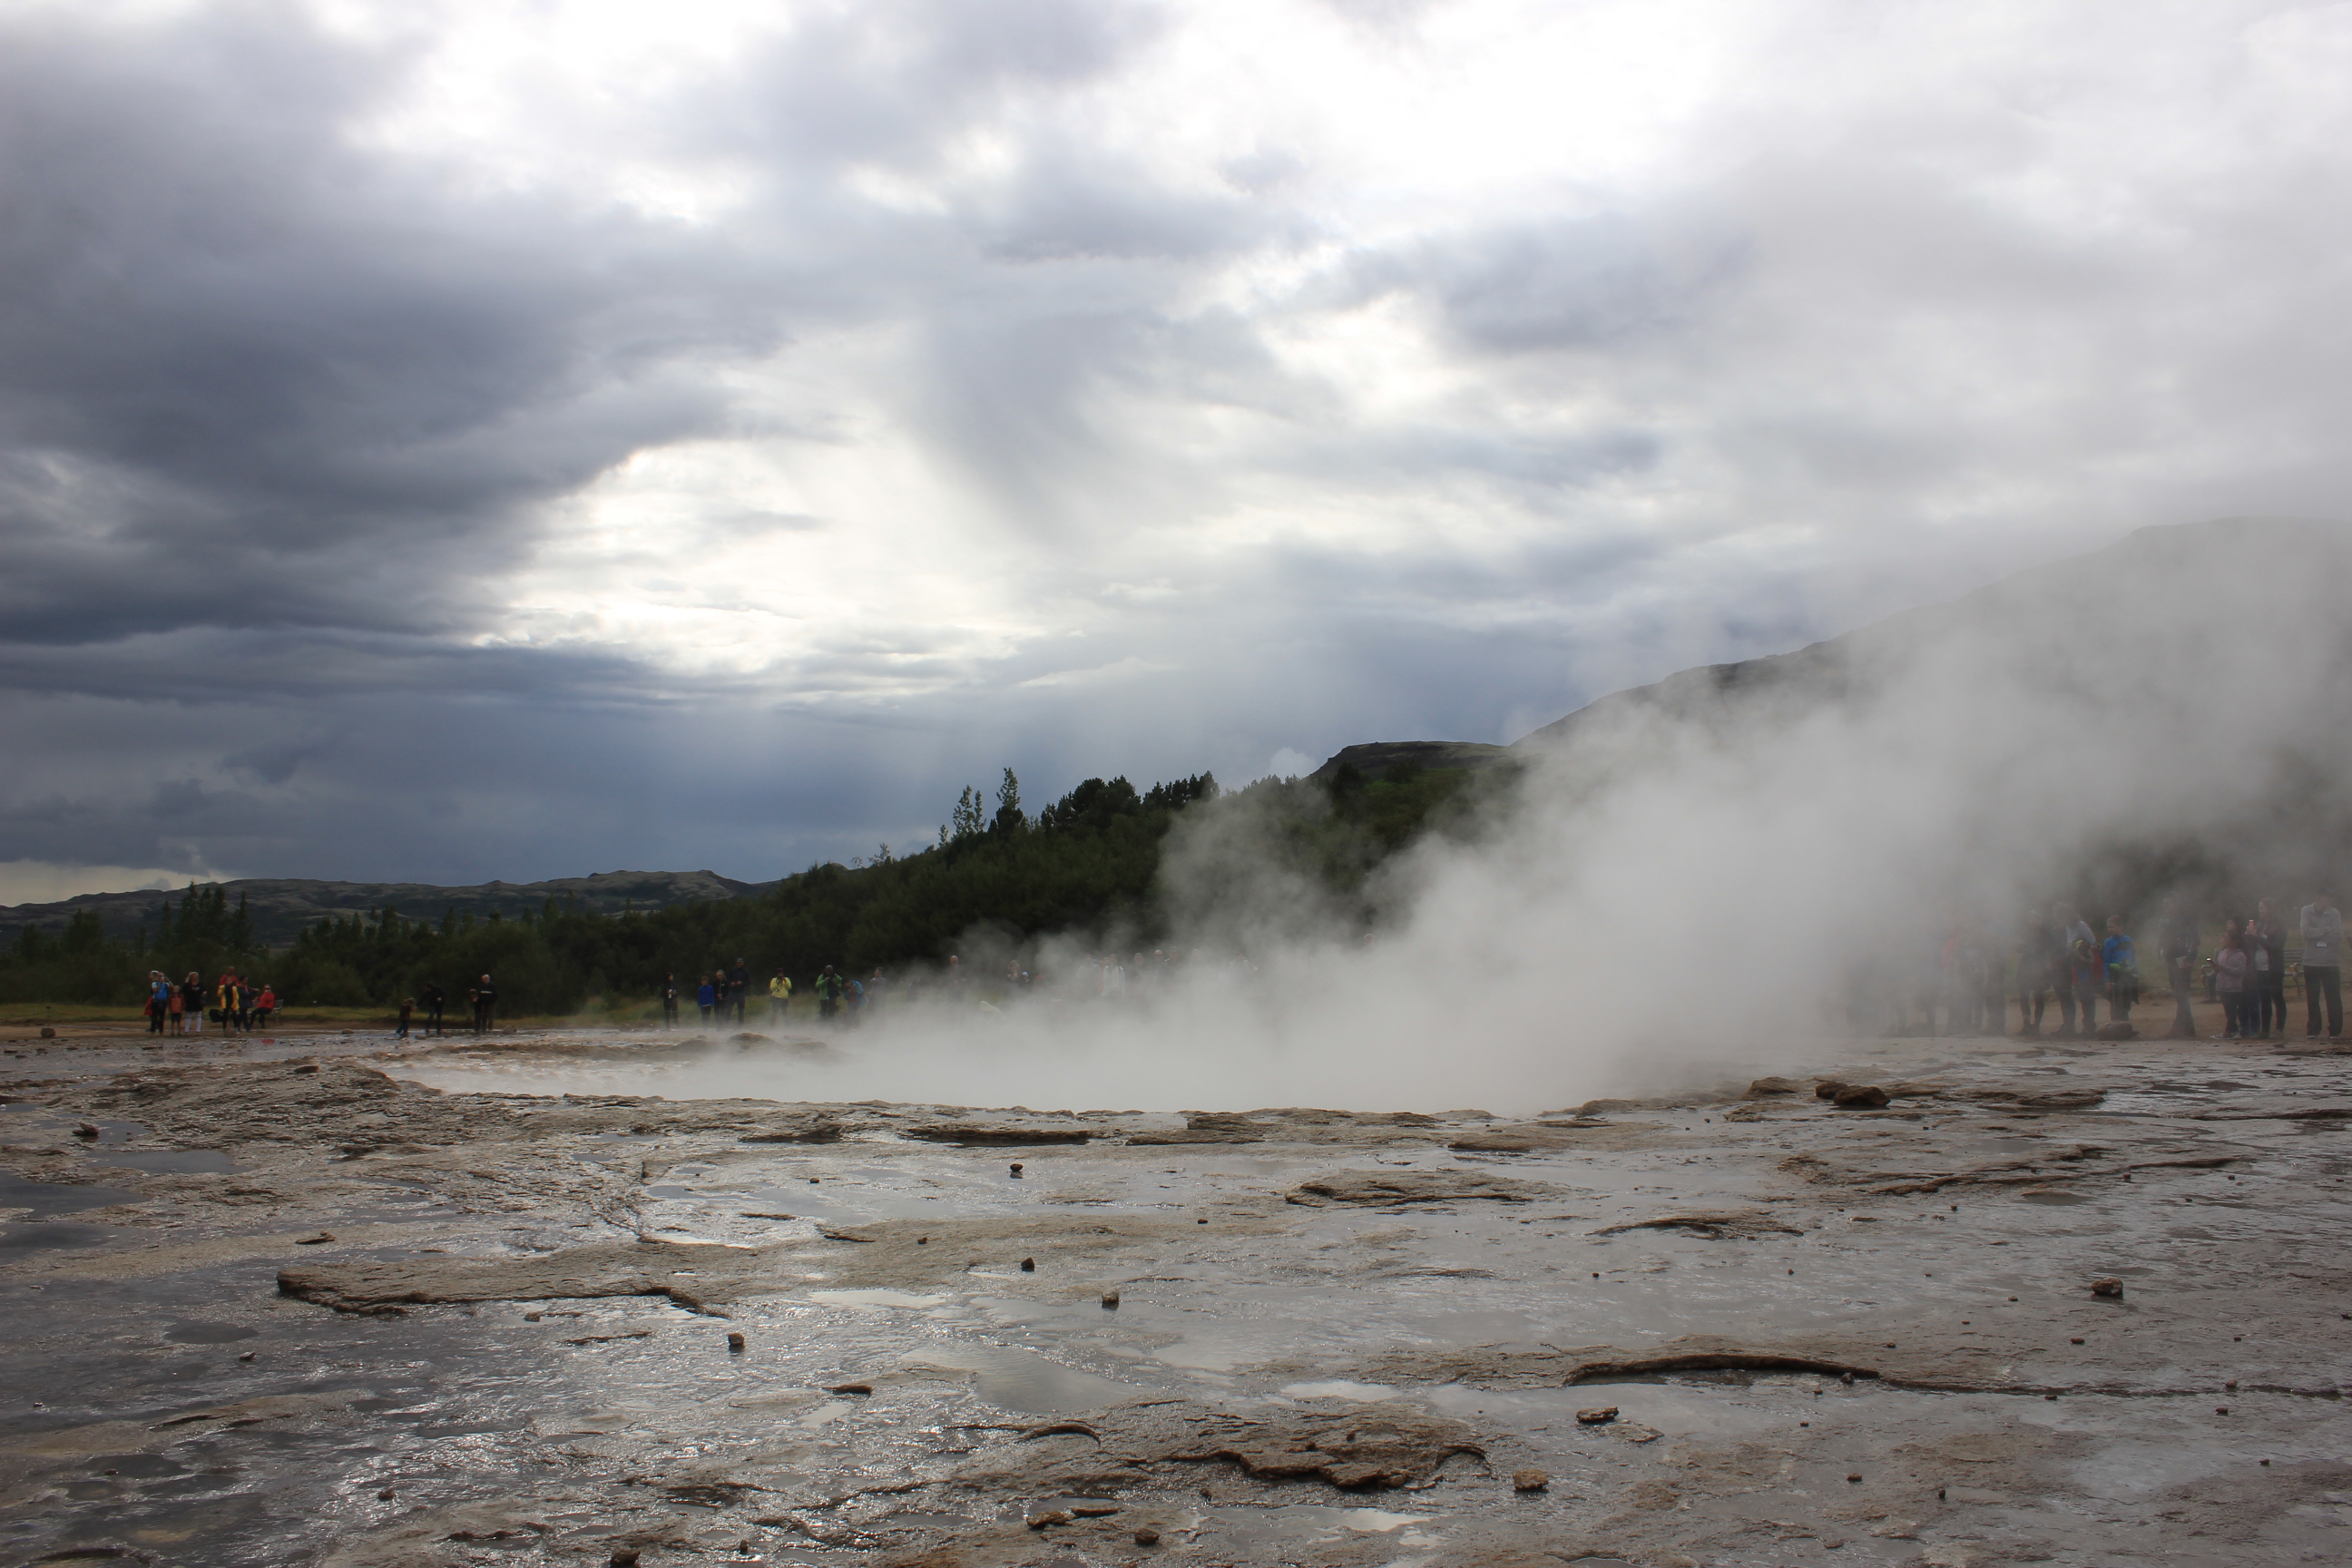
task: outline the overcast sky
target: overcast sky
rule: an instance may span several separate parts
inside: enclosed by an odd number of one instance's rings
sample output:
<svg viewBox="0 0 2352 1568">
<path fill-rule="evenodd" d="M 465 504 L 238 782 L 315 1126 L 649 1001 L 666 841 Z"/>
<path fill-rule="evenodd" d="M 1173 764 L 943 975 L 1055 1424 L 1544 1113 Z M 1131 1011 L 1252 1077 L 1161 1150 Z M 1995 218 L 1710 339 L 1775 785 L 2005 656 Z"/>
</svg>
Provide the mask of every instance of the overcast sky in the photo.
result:
<svg viewBox="0 0 2352 1568">
<path fill-rule="evenodd" d="M 931 836 L 960 787 L 1016 767 L 1033 808 L 1087 775 L 1303 771 L 1350 741 L 1510 739 L 1608 690 L 1697 662 L 1782 649 L 2156 523 L 2245 512 L 2343 516 L 2352 314 L 2352 5 L 2194 3 L 1489 4 L 1475 0 L 868 0 L 865 3 L 0 4 L 0 902 L 201 873 L 456 881 L 703 866 L 748 879 Z"/>
</svg>

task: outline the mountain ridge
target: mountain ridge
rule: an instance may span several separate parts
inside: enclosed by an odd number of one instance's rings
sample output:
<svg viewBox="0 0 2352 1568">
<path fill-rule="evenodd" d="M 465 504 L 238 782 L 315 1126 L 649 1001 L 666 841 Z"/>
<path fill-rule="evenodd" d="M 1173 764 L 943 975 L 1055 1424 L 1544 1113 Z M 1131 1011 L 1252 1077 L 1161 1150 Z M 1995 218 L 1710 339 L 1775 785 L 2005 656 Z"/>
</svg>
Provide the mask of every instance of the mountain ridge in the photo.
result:
<svg viewBox="0 0 2352 1568">
<path fill-rule="evenodd" d="M 273 947 L 290 942 L 301 928 L 320 919 L 392 908 L 412 919 L 439 920 L 445 911 L 482 920 L 494 913 L 507 917 L 541 907 L 550 897 L 603 913 L 737 898 L 773 889 L 777 882 L 747 883 L 705 869 L 689 872 L 615 871 L 520 884 L 498 881 L 458 887 L 417 883 L 352 882 L 309 879 L 247 879 L 194 884 L 204 892 L 219 886 L 233 905 L 244 899 L 259 941 Z M 13 932 L 29 924 L 55 932 L 84 910 L 95 911 L 110 934 L 127 932 L 139 924 L 156 925 L 166 900 L 177 906 L 187 895 L 185 888 L 81 894 L 64 900 L 0 907 L 0 929 Z"/>
</svg>

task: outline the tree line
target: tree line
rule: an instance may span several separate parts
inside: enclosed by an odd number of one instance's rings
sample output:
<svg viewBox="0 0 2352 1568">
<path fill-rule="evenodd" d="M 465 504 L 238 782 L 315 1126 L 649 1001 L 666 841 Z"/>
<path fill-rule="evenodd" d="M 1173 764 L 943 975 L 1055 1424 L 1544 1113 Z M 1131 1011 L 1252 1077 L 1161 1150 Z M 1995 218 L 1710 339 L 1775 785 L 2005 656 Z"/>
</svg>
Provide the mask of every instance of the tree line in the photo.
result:
<svg viewBox="0 0 2352 1568">
<path fill-rule="evenodd" d="M 0 1001 L 136 1005 L 149 969 L 215 977 L 226 968 L 270 984 L 289 1005 L 381 1005 L 417 994 L 430 981 L 458 996 L 473 975 L 493 973 L 508 1014 L 572 1014 L 596 996 L 639 1001 L 673 973 L 682 980 L 743 958 L 759 975 L 782 968 L 803 985 L 826 963 L 863 971 L 938 962 L 976 942 L 1011 949 L 1045 932 L 1151 940 L 1166 935 L 1171 906 L 1160 884 L 1163 843 L 1177 820 L 1256 795 L 1223 795 L 1209 773 L 1137 788 L 1125 778 L 1088 779 L 1033 816 L 1022 807 L 1017 776 L 1008 768 L 993 801 L 967 788 L 934 845 L 904 856 L 885 847 L 852 864 L 815 864 L 761 896 L 605 915 L 555 899 L 513 918 L 380 909 L 317 921 L 274 952 L 255 941 L 250 917 L 219 888 L 194 888 L 162 913 L 159 929 L 110 937 L 87 910 L 56 936 L 26 925 L 0 954 Z M 1270 781 L 1342 819 L 1365 798 L 1410 792 L 1420 814 L 1427 783 L 1349 784 L 1337 795 L 1302 781 Z M 1393 808 L 1384 816 L 1360 810 L 1366 836 L 1396 837 Z"/>
<path fill-rule="evenodd" d="M 682 982 L 742 958 L 759 976 L 781 968 L 803 986 L 827 963 L 855 973 L 939 962 L 976 943 L 1003 953 L 1051 932 L 1088 942 L 1160 942 L 1204 900 L 1252 898 L 1259 878 L 1289 875 L 1326 890 L 1340 920 L 1371 918 L 1369 879 L 1379 864 L 1422 832 L 1466 820 L 1470 804 L 1491 794 L 1496 777 L 1400 766 L 1373 780 L 1343 767 L 1328 781 L 1267 779 L 1230 795 L 1207 772 L 1138 789 L 1125 778 L 1088 779 L 1033 816 L 1023 809 L 1017 776 L 1006 768 L 993 801 L 967 787 L 933 845 L 904 856 L 885 846 L 850 864 L 815 864 L 760 896 L 604 915 L 554 898 L 516 917 L 376 910 L 318 921 L 275 952 L 257 941 L 249 914 L 219 887 L 194 888 L 163 910 L 157 928 L 112 937 L 85 910 L 56 936 L 27 924 L 0 953 L 0 1001 L 137 1005 L 149 970 L 214 979 L 226 969 L 270 984 L 289 1005 L 387 1006 L 435 982 L 457 997 L 475 975 L 493 973 L 507 1014 L 570 1015 L 599 997 L 635 1005 L 672 973 Z M 1185 888 L 1168 886 L 1162 852 L 1180 821 L 1199 845 Z"/>
</svg>

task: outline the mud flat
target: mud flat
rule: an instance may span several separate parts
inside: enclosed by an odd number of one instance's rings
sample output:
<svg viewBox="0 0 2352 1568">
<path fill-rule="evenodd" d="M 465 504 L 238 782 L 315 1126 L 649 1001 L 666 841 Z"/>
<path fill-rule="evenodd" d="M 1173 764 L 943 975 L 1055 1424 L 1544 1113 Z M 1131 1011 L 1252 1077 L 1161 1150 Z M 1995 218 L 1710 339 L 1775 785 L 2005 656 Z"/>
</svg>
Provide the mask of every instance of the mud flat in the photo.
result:
<svg viewBox="0 0 2352 1568">
<path fill-rule="evenodd" d="M 8 1405 L 0 1415 L 0 1552 L 7 1561 L 339 1565 L 763 1562 L 933 1568 L 1147 1563 L 1349 1564 L 2231 1563 L 2352 1561 L 2351 1064 L 2341 1055 L 2217 1042 L 1916 1041 L 1824 1044 L 1816 1071 L 1508 1122 L 1481 1113 L 1205 1109 L 1186 1114 L 440 1092 L 433 1055 L 337 1037 L 251 1047 L 101 1041 L 12 1057 L 0 1130 Z M 501 1042 L 508 1065 L 562 1067 L 611 1044 L 553 1037 Z"/>
</svg>

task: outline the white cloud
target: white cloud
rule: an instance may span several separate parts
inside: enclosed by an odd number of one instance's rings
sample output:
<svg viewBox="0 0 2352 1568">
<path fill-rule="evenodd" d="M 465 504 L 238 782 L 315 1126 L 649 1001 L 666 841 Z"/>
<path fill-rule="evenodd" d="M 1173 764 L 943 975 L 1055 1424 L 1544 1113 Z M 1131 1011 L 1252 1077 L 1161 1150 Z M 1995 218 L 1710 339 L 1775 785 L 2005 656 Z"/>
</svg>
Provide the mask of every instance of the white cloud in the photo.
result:
<svg viewBox="0 0 2352 1568">
<path fill-rule="evenodd" d="M 1825 0 L 1336 6 L 1313 0 L 811 4 L 381 5 L 338 0 L 311 13 L 202 5 L 0 13 L 0 90 L 32 126 L 1 173 L 24 196 L 0 245 L 0 499 L 16 551 L 0 601 L 0 679 L 38 694 L 273 707 L 271 733 L 344 734 L 338 706 L 364 696 L 460 708 L 495 690 L 625 751 L 651 702 L 767 725 L 757 742 L 840 771 L 870 724 L 929 739 L 893 762 L 919 794 L 1014 763 L 1027 778 L 1249 771 L 1267 752 L 1413 734 L 1499 741 L 1605 689 L 1687 664 L 1783 647 L 2159 521 L 2231 513 L 2331 513 L 2352 480 L 2333 414 L 2352 364 L 2337 259 L 2352 248 L 2352 99 L 2330 90 L 2352 40 L 2344 5 L 1864 7 Z M 90 858 L 144 862 L 165 825 L 126 805 L 250 748 L 226 731 L 215 752 L 119 771 L 98 742 L 47 756 L 0 852 L 68 861 L 40 825 L 70 819 Z M 360 742 L 328 740 L 285 786 L 294 805 L 383 819 L 356 781 Z M 493 760 L 454 756 L 439 782 L 457 800 L 500 798 Z M 594 831 L 627 834 L 647 785 L 614 783 Z M 716 863 L 743 835 L 696 804 L 674 815 L 709 822 Z M 571 870 L 482 862 L 479 877 Z"/>
</svg>

